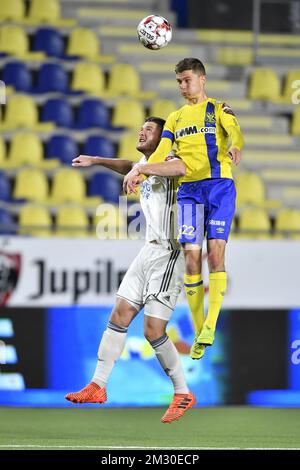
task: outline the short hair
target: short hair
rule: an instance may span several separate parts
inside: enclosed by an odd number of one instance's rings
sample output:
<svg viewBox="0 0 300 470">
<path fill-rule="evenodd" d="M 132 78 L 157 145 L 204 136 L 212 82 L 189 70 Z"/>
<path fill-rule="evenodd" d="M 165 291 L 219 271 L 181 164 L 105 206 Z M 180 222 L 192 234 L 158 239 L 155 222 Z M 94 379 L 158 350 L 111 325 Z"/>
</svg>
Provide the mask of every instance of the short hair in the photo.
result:
<svg viewBox="0 0 300 470">
<path fill-rule="evenodd" d="M 147 118 L 146 118 L 145 122 L 153 122 L 157 124 L 160 129 L 160 133 L 162 133 L 164 126 L 166 122 L 164 119 L 158 117 L 152 116 Z"/>
<path fill-rule="evenodd" d="M 206 73 L 204 65 L 199 59 L 195 58 L 183 58 L 175 67 L 175 73 L 177 74 L 187 70 L 191 70 L 199 75 L 206 75 Z"/>
</svg>

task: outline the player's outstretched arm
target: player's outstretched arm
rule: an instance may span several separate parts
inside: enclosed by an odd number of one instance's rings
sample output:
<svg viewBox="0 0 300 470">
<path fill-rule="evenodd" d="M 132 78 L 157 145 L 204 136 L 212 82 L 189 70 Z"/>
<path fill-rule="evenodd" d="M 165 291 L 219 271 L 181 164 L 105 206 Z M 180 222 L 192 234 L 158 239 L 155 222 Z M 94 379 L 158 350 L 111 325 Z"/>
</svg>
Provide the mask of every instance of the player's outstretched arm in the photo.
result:
<svg viewBox="0 0 300 470">
<path fill-rule="evenodd" d="M 159 163 L 152 163 L 138 164 L 137 167 L 140 173 L 149 176 L 153 175 L 158 176 L 168 177 L 183 176 L 186 174 L 186 167 L 183 161 L 179 159 L 171 159 L 171 160 Z"/>
<path fill-rule="evenodd" d="M 93 165 L 100 165 L 104 167 L 112 170 L 121 174 L 126 175 L 132 168 L 134 164 L 131 160 L 119 159 L 100 157 L 95 157 L 87 155 L 80 155 L 72 160 L 72 167 L 89 167 Z"/>
</svg>

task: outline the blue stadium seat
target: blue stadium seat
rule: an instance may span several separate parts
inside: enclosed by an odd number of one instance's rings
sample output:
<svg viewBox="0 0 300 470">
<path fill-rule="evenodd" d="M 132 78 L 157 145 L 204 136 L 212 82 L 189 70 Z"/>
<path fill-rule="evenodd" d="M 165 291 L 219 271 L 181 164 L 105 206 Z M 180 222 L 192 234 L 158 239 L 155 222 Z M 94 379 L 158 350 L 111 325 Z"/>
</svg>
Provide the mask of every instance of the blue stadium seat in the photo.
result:
<svg viewBox="0 0 300 470">
<path fill-rule="evenodd" d="M 6 64 L 3 69 L 2 79 L 6 85 L 12 86 L 18 91 L 29 92 L 32 87 L 32 76 L 30 71 L 25 63 L 18 61 L 14 61 Z"/>
<path fill-rule="evenodd" d="M 0 200 L 2 200 L 6 201 L 10 200 L 11 191 L 11 187 L 10 182 L 5 173 L 1 171 L 0 174 Z"/>
<path fill-rule="evenodd" d="M 8 211 L 3 208 L 0 208 L 0 234 L 3 235 L 9 235 L 17 233 L 14 227 L 15 224 L 12 216 Z"/>
<path fill-rule="evenodd" d="M 69 128 L 73 126 L 73 113 L 72 108 L 66 99 L 54 98 L 50 99 L 44 104 L 41 115 L 41 121 L 44 122 L 50 121 L 55 122 L 56 126 L 61 127 Z"/>
<path fill-rule="evenodd" d="M 64 42 L 62 37 L 56 29 L 48 27 L 45 27 L 38 29 L 34 37 L 33 44 L 33 51 L 40 51 L 44 52 L 47 56 L 60 58 L 64 56 Z"/>
<path fill-rule="evenodd" d="M 37 91 L 40 93 L 49 92 L 59 92 L 64 93 L 68 91 L 68 77 L 67 73 L 62 66 L 63 65 L 51 63 L 47 63 L 42 65 L 39 72 L 38 83 L 38 87 Z"/>
<path fill-rule="evenodd" d="M 75 127 L 82 129 L 86 129 L 94 127 L 98 127 L 105 128 L 109 127 L 109 112 L 106 106 L 101 100 L 97 99 L 87 99 L 82 102 L 79 111 L 78 121 Z"/>
<path fill-rule="evenodd" d="M 46 145 L 46 158 L 59 158 L 62 163 L 69 165 L 73 159 L 79 154 L 79 150 L 78 146 L 74 140 L 70 136 L 64 135 L 53 135 Z"/>
<path fill-rule="evenodd" d="M 108 138 L 101 136 L 90 136 L 86 141 L 84 147 L 84 154 L 90 155 L 93 156 L 100 156 L 108 158 L 114 158 L 115 156 L 115 149 L 113 144 Z"/>
<path fill-rule="evenodd" d="M 88 196 L 100 196 L 104 198 L 108 202 L 118 203 L 121 190 L 121 180 L 117 177 L 108 173 L 95 173 L 91 179 L 88 189 Z"/>
</svg>

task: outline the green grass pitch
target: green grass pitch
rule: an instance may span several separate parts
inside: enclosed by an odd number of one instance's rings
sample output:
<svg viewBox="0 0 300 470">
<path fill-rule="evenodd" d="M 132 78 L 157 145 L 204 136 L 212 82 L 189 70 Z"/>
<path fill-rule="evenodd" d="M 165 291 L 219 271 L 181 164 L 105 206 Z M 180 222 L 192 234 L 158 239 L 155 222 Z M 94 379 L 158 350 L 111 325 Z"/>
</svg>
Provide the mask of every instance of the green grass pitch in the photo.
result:
<svg viewBox="0 0 300 470">
<path fill-rule="evenodd" d="M 247 407 L 218 407 L 196 408 L 189 411 L 180 421 L 169 424 L 161 424 L 160 419 L 165 410 L 161 408 L 134 408 L 130 409 L 102 408 L 86 408 L 73 406 L 75 408 L 0 408 L 0 449 L 94 449 L 161 449 L 176 448 L 199 449 L 210 448 L 215 449 L 284 448 L 300 448 L 300 409 L 261 408 Z"/>
</svg>

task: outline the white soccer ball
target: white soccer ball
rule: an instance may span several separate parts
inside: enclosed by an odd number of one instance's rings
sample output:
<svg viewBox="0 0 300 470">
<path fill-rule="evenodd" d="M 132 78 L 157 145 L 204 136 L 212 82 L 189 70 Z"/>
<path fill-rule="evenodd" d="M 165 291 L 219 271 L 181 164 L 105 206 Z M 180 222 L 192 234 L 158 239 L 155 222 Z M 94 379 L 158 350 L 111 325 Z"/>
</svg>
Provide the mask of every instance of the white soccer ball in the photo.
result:
<svg viewBox="0 0 300 470">
<path fill-rule="evenodd" d="M 164 47 L 171 41 L 172 35 L 172 25 L 163 17 L 155 15 L 149 15 L 142 20 L 139 24 L 137 30 L 138 37 L 141 43 L 147 48 L 152 50 L 156 50 L 160 49 Z"/>
</svg>

